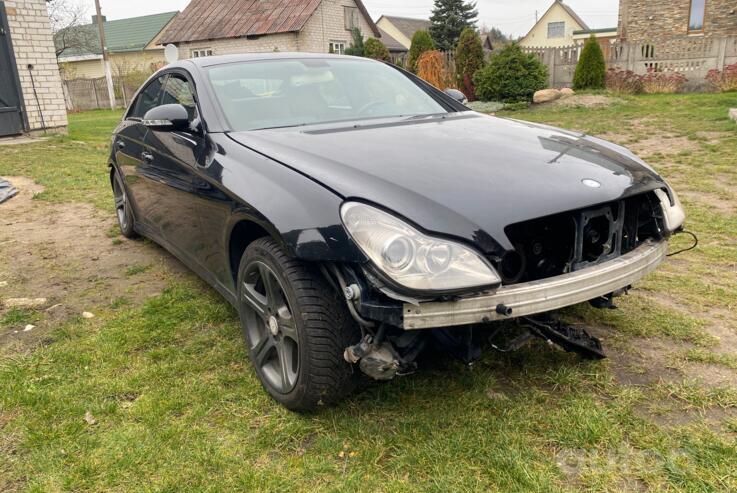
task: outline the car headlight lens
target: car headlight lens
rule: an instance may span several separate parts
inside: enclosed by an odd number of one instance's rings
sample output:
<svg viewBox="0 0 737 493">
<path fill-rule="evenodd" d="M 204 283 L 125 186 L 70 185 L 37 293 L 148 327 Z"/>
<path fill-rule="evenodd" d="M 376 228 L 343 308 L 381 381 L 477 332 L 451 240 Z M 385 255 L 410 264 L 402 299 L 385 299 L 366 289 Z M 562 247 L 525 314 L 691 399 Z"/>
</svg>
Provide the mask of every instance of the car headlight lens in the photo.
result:
<svg viewBox="0 0 737 493">
<path fill-rule="evenodd" d="M 400 285 L 413 290 L 428 291 L 441 291 L 456 290 L 497 285 L 502 281 L 490 265 L 481 256 L 471 249 L 459 243 L 426 235 L 394 216 L 374 207 L 359 202 L 346 202 L 341 209 L 341 217 L 346 228 L 359 247 L 380 270 Z"/>
<path fill-rule="evenodd" d="M 670 232 L 673 232 L 682 227 L 685 221 L 685 212 L 677 195 L 674 190 L 670 189 L 673 199 L 673 203 L 664 189 L 656 189 L 655 193 L 659 200 L 663 211 L 663 215 L 666 229 Z"/>
</svg>

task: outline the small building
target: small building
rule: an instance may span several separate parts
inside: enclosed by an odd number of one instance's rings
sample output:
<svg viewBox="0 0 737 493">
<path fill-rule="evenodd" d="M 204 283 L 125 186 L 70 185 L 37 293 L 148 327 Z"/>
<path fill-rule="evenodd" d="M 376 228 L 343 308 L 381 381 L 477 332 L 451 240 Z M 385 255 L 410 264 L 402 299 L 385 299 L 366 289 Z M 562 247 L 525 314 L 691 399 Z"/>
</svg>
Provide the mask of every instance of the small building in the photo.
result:
<svg viewBox="0 0 737 493">
<path fill-rule="evenodd" d="M 533 48 L 549 48 L 570 46 L 574 44 L 574 33 L 578 31 L 589 31 L 589 27 L 576 13 L 571 7 L 559 0 L 555 0 L 548 10 L 539 19 L 529 32 L 519 41 L 519 45 L 523 47 Z"/>
<path fill-rule="evenodd" d="M 649 0 L 645 2 L 638 0 L 620 0 L 619 15 L 619 32 L 621 39 L 633 43 L 645 43 L 694 38 L 722 38 L 737 35 L 737 0 Z"/>
<path fill-rule="evenodd" d="M 422 30 L 429 30 L 431 24 L 429 20 L 412 18 L 382 15 L 376 23 L 378 27 L 400 45 L 404 47 L 405 51 L 409 50 L 411 46 L 411 39 L 416 32 Z"/>
<path fill-rule="evenodd" d="M 396 64 L 403 65 L 409 50 L 401 43 L 384 30 L 380 28 L 379 29 L 381 36 L 380 40 L 387 48 L 389 52 L 391 61 Z"/>
<path fill-rule="evenodd" d="M 605 56 L 605 59 L 609 57 L 609 54 L 613 44 L 616 43 L 619 38 L 618 33 L 618 28 L 613 28 L 592 29 L 573 31 L 573 39 L 575 44 L 581 46 L 593 35 L 599 43 Z"/>
<path fill-rule="evenodd" d="M 111 69 L 114 75 L 121 76 L 138 71 L 146 73 L 152 73 L 165 64 L 164 47 L 159 44 L 159 39 L 166 28 L 179 12 L 168 12 L 159 14 L 108 21 L 104 20 L 103 24 L 108 52 L 110 56 Z M 70 27 L 57 33 L 55 40 L 57 55 L 64 79 L 93 79 L 105 76 L 102 61 L 102 53 L 96 16 L 92 16 L 92 23 L 86 25 Z"/>
<path fill-rule="evenodd" d="M 34 133 L 47 130 L 65 131 L 67 126 L 67 116 L 62 85 L 56 60 L 53 39 L 45 0 L 9 0 L 0 2 L 0 137 L 25 133 Z"/>
<path fill-rule="evenodd" d="M 352 28 L 358 28 L 364 36 L 382 37 L 379 30 L 370 17 L 361 0 L 286 0 L 256 1 L 222 0 L 215 2 L 211 0 L 192 0 L 182 13 L 175 18 L 160 40 L 162 44 L 176 44 L 182 59 L 206 56 L 250 52 L 293 51 L 325 53 L 343 53 L 351 43 Z"/>
</svg>

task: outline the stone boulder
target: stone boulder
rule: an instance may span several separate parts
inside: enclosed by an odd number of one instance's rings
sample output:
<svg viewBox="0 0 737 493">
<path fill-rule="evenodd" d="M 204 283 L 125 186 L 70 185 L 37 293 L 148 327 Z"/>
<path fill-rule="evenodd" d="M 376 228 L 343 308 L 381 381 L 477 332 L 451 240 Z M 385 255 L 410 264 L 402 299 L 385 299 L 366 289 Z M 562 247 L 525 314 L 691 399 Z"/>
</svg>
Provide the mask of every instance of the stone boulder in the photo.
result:
<svg viewBox="0 0 737 493">
<path fill-rule="evenodd" d="M 544 89 L 534 93 L 533 100 L 534 104 L 540 104 L 554 101 L 562 97 L 561 91 L 557 89 Z"/>
<path fill-rule="evenodd" d="M 736 122 L 737 122 L 737 108 L 733 108 L 729 110 L 729 114 L 730 118 Z"/>
<path fill-rule="evenodd" d="M 567 97 L 572 96 L 576 93 L 575 92 L 573 89 L 569 88 L 565 87 L 567 88 L 562 88 L 560 91 L 563 97 Z"/>
</svg>

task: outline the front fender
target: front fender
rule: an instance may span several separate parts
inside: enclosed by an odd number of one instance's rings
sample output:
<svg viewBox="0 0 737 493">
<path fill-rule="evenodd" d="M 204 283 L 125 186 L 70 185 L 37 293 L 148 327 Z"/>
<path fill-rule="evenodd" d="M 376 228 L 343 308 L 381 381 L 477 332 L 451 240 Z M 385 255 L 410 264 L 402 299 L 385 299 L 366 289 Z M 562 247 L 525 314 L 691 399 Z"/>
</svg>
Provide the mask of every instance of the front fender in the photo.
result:
<svg viewBox="0 0 737 493">
<path fill-rule="evenodd" d="M 361 262 L 365 259 L 345 230 L 341 222 L 339 210 L 344 198 L 304 175 L 267 157 L 236 143 L 223 134 L 216 134 L 211 137 L 219 149 L 216 166 L 222 169 L 220 184 L 225 192 L 233 197 L 235 205 L 225 230 L 227 237 L 223 244 L 228 245 L 233 230 L 240 221 L 250 221 L 257 224 L 283 245 L 291 256 L 308 261 Z"/>
</svg>

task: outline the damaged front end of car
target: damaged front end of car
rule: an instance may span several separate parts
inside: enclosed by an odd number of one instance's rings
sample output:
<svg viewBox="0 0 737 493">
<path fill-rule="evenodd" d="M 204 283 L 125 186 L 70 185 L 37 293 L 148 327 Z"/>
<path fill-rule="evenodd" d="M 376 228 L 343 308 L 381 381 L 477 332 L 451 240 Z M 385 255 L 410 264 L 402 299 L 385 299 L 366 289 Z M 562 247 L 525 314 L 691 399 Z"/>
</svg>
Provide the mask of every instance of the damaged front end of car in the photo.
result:
<svg viewBox="0 0 737 493">
<path fill-rule="evenodd" d="M 504 352 L 520 348 L 532 338 L 539 338 L 587 358 L 603 358 L 604 353 L 600 342 L 583 328 L 569 326 L 555 319 L 550 312 L 586 301 L 598 308 L 615 308 L 613 298 L 627 293 L 632 284 L 653 271 L 668 256 L 668 240 L 683 229 L 685 214 L 676 194 L 666 187 L 603 204 L 510 225 L 503 230 L 514 248 L 499 255 L 485 255 L 471 246 L 444 237 L 427 234 L 407 221 L 371 204 L 353 201 L 346 202 L 341 209 L 344 226 L 369 261 L 362 264 L 331 264 L 323 272 L 344 296 L 350 312 L 361 327 L 363 337 L 359 344 L 346 348 L 344 357 L 372 378 L 383 380 L 411 372 L 416 368 L 416 358 L 428 345 L 441 346 L 469 364 L 480 356 L 479 334 L 488 334 L 493 349 Z M 515 320 L 521 331 L 503 345 L 494 339 L 500 321 Z"/>
</svg>

